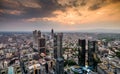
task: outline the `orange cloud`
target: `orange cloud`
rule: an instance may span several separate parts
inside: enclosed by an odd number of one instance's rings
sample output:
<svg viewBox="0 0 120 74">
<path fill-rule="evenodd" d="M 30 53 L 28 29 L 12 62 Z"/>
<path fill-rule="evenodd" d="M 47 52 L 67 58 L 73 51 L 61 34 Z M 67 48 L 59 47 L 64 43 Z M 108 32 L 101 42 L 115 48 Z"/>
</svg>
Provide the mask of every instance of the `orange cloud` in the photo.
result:
<svg viewBox="0 0 120 74">
<path fill-rule="evenodd" d="M 44 20 L 41 18 L 32 18 L 30 19 L 24 20 L 22 21 L 34 22 Z"/>
<path fill-rule="evenodd" d="M 14 11 L 9 11 L 9 14 L 18 15 L 23 14 L 21 13 L 25 13 L 23 11 L 13 10 Z"/>
<path fill-rule="evenodd" d="M 57 10 L 52 13 L 53 14 L 57 16 L 51 17 L 35 18 L 28 19 L 27 21 L 33 21 L 31 22 L 37 21 L 41 21 L 39 20 L 46 21 L 58 22 L 65 25 L 70 25 L 85 24 L 91 23 L 102 22 L 119 22 L 120 20 L 120 13 L 119 15 L 120 11 L 120 2 L 116 3 L 112 3 L 105 6 L 97 10 L 93 11 L 88 10 L 88 6 L 81 7 L 77 6 L 79 7 L 70 7 L 72 8 L 68 7 L 64 10 L 66 11 Z"/>
<path fill-rule="evenodd" d="M 60 11 L 56 11 L 52 13 L 57 15 L 58 16 L 54 17 L 48 18 L 50 17 L 42 18 L 46 20 L 46 19 L 50 21 L 55 21 L 65 24 L 82 24 L 86 23 L 99 22 L 109 22 L 109 21 L 111 22 L 120 21 L 120 14 L 119 16 L 120 10 L 120 3 L 114 3 L 116 4 L 111 4 L 99 9 L 100 10 L 93 11 L 85 10 L 88 8 L 84 9 L 77 7 L 79 8 L 67 8 L 65 12 Z"/>
<path fill-rule="evenodd" d="M 20 2 L 26 7 L 37 8 L 41 8 L 41 4 L 40 6 L 37 2 L 31 1 L 23 1 L 25 2 Z"/>
<path fill-rule="evenodd" d="M 4 11 L 0 9 L 0 12 L 3 13 Z"/>
</svg>

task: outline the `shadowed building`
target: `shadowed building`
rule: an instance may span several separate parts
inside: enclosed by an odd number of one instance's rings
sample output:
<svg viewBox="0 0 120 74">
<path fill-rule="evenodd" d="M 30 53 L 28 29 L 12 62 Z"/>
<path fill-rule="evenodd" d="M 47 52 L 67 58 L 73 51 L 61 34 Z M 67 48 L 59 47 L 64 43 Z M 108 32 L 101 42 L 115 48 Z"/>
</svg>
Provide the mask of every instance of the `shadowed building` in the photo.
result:
<svg viewBox="0 0 120 74">
<path fill-rule="evenodd" d="M 95 70 L 96 72 L 97 68 L 97 58 L 98 60 L 96 52 L 97 48 L 97 42 L 95 41 L 88 41 L 88 65 L 94 69 L 92 70 Z"/>
<path fill-rule="evenodd" d="M 78 47 L 79 45 L 78 51 L 79 53 L 78 58 L 78 62 L 80 66 L 85 66 L 85 60 L 86 48 L 86 40 L 84 39 L 79 39 L 78 42 Z"/>
<path fill-rule="evenodd" d="M 41 38 L 41 31 L 39 29 L 38 34 L 38 38 Z"/>
<path fill-rule="evenodd" d="M 54 34 L 54 57 L 56 60 L 57 56 L 57 36 L 58 35 Z"/>
<path fill-rule="evenodd" d="M 64 62 L 63 58 L 57 58 L 56 63 L 56 73 L 54 74 L 64 74 Z"/>
<path fill-rule="evenodd" d="M 52 28 L 51 33 L 51 37 L 53 40 L 54 34 L 54 30 Z"/>
<path fill-rule="evenodd" d="M 45 44 L 46 46 L 46 42 L 45 38 L 39 38 L 38 41 L 38 51 L 41 53 L 46 53 L 46 49 Z"/>
<path fill-rule="evenodd" d="M 63 33 L 59 33 L 57 34 L 58 35 L 54 34 L 54 57 L 55 59 L 59 57 L 62 57 L 63 53 L 62 46 L 62 41 Z"/>
<path fill-rule="evenodd" d="M 62 55 L 63 55 L 62 44 L 63 33 L 59 33 L 56 35 L 54 35 L 54 48 L 55 46 L 54 51 L 54 56 L 56 56 L 58 57 L 55 57 L 56 61 L 56 67 L 55 74 L 64 74 L 64 61 Z"/>
</svg>

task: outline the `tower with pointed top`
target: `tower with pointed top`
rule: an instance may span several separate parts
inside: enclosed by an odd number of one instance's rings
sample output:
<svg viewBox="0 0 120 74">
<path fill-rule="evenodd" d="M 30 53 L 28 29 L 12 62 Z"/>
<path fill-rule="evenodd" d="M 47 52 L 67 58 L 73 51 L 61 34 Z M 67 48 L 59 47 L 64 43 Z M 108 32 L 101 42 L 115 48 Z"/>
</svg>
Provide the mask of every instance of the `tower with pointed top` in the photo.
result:
<svg viewBox="0 0 120 74">
<path fill-rule="evenodd" d="M 54 36 L 54 31 L 55 30 L 51 29 L 51 36 L 52 40 Z"/>
</svg>

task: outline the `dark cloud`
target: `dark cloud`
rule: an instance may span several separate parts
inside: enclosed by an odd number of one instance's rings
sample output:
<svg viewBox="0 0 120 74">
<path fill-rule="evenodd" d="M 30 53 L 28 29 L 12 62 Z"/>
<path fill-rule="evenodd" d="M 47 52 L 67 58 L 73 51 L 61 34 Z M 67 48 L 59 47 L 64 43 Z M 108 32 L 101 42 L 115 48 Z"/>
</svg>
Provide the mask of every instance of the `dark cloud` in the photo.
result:
<svg viewBox="0 0 120 74">
<path fill-rule="evenodd" d="M 98 4 L 95 4 L 91 6 L 87 9 L 92 10 L 96 10 L 102 7 Z"/>
<path fill-rule="evenodd" d="M 66 2 L 61 2 L 61 0 L 57 0 L 58 4 L 62 5 L 60 6 L 68 7 L 72 7 L 85 6 L 87 4 L 87 0 L 66 0 Z"/>
<path fill-rule="evenodd" d="M 72 6 L 76 7 L 81 6 L 85 6 L 87 2 L 85 1 L 87 0 L 82 0 L 80 1 L 76 0 L 70 3 L 72 3 Z"/>
<path fill-rule="evenodd" d="M 100 8 L 104 7 L 109 4 L 114 3 L 120 2 L 120 0 L 98 0 L 94 1 L 94 3 L 87 9 L 90 10 L 96 10 Z"/>
<path fill-rule="evenodd" d="M 94 1 L 94 3 L 87 9 L 92 10 L 96 10 L 100 8 L 105 6 L 106 4 L 106 0 L 98 0 Z"/>
<path fill-rule="evenodd" d="M 111 2 L 116 3 L 116 2 L 120 2 L 120 0 L 111 0 Z"/>
<path fill-rule="evenodd" d="M 55 15 L 52 15 L 52 12 L 55 10 L 60 9 L 59 5 L 57 4 L 56 0 L 28 0 L 28 2 L 26 2 L 23 0 L 1 0 L 0 3 L 0 10 L 5 10 L 3 9 L 8 10 L 12 10 L 10 11 L 14 10 L 12 11 L 17 10 L 26 12 L 24 13 L 23 13 L 20 15 L 9 14 L 4 12 L 0 12 L 0 18 L 13 19 L 17 19 L 15 20 L 19 19 L 23 19 L 21 18 L 25 19 L 28 18 L 41 17 L 50 16 L 48 17 L 53 16 Z M 35 3 L 40 6 L 42 7 L 37 8 L 39 7 L 36 7 L 35 8 Z M 33 3 L 34 1 L 34 6 L 33 4 L 34 7 L 30 6 L 30 3 L 32 6 Z"/>
<path fill-rule="evenodd" d="M 0 22 L 2 18 L 6 19 L 11 20 L 27 19 L 31 18 L 48 17 L 57 16 L 53 14 L 52 15 L 53 11 L 58 10 L 66 11 L 64 10 L 69 7 L 69 8 L 72 7 L 77 7 L 88 6 L 88 10 L 96 10 L 100 8 L 105 6 L 108 3 L 106 3 L 108 0 L 93 0 L 93 1 L 93 3 L 91 2 L 91 5 L 89 6 L 91 0 L 66 0 L 67 2 L 68 3 L 64 3 L 64 1 L 64 0 L 0 0 Z M 17 11 L 24 12 L 19 14 L 20 15 L 12 14 L 11 14 L 7 12 L 2 10 L 12 11 L 11 12 L 16 10 Z M 120 1 L 120 0 L 109 0 L 110 4 L 111 3 L 118 2 Z M 60 3 L 59 2 L 59 1 L 63 1 L 63 2 Z"/>
<path fill-rule="evenodd" d="M 88 3 L 84 1 L 86 0 L 82 0 L 82 3 L 79 5 L 84 6 Z"/>
<path fill-rule="evenodd" d="M 16 1 L 10 0 L 1 0 L 0 3 L 0 9 L 16 9 L 14 10 L 19 9 L 20 9 L 20 5 L 17 0 Z"/>
</svg>

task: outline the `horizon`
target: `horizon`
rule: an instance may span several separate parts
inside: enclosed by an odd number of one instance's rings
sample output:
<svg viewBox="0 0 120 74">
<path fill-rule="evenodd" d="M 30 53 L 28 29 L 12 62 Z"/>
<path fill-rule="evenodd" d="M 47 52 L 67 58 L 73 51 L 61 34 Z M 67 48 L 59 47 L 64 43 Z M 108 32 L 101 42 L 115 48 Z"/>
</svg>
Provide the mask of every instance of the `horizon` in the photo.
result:
<svg viewBox="0 0 120 74">
<path fill-rule="evenodd" d="M 109 31 L 112 29 L 97 29 L 99 30 L 95 29 L 85 30 L 73 31 L 56 31 L 53 29 L 57 34 L 57 32 L 70 33 L 114 33 L 119 34 L 120 32 L 120 30 L 115 30 Z M 0 31 L 1 32 L 28 32 L 32 33 L 34 30 L 30 31 Z M 50 33 L 51 31 L 52 30 L 46 31 L 44 31 L 39 29 L 38 32 L 40 30 L 42 32 L 46 32 Z"/>
</svg>

